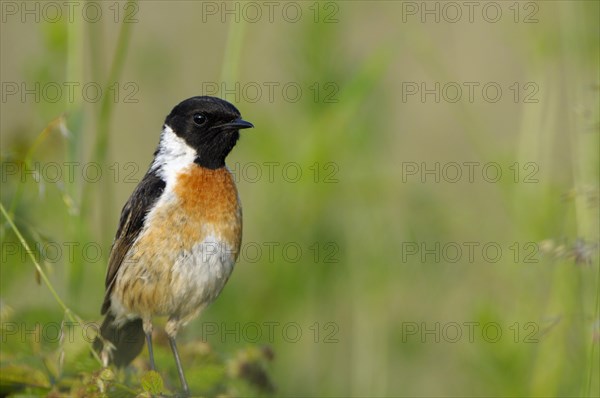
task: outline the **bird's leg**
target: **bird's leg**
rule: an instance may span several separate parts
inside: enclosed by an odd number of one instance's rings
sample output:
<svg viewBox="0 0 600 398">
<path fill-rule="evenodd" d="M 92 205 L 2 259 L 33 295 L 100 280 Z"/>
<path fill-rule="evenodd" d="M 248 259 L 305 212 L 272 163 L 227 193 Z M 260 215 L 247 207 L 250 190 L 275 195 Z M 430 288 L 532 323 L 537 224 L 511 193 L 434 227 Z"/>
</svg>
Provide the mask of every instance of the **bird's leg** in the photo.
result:
<svg viewBox="0 0 600 398">
<path fill-rule="evenodd" d="M 175 360 L 182 388 L 186 396 L 189 396 L 190 392 L 183 370 L 178 352 L 176 345 L 175 338 L 173 337 L 169 337 L 169 341 Z"/>
<path fill-rule="evenodd" d="M 178 320 L 174 319 L 170 319 L 167 323 L 165 329 L 166 333 L 167 333 L 170 345 L 176 364 L 178 373 L 183 391 L 185 396 L 189 396 L 190 392 L 188 384 L 185 377 L 180 358 L 176 345 L 176 335 L 178 330 L 179 324 Z"/>
<path fill-rule="evenodd" d="M 143 328 L 146 338 L 150 362 L 150 369 L 154 371 L 156 370 L 153 352 L 152 339 L 152 332 L 153 328 L 150 319 L 144 319 L 143 322 Z"/>
</svg>

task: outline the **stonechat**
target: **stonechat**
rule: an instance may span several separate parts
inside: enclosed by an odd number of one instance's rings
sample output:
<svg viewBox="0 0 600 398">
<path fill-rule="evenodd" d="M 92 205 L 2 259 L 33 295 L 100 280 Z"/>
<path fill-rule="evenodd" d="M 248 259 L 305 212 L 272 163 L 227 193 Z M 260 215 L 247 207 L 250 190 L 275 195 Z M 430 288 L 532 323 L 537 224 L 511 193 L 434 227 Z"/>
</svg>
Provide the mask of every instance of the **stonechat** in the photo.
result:
<svg viewBox="0 0 600 398">
<path fill-rule="evenodd" d="M 176 344 L 178 330 L 194 318 L 219 295 L 231 274 L 239 253 L 242 233 L 242 211 L 234 179 L 225 164 L 225 159 L 239 139 L 239 130 L 254 127 L 242 118 L 238 109 L 228 102 L 215 97 L 198 96 L 187 99 L 175 106 L 164 122 L 159 144 L 149 169 L 122 209 L 119 225 L 111 250 L 106 278 L 106 291 L 101 311 L 105 317 L 95 344 L 106 367 L 111 362 L 118 366 L 126 366 L 142 351 L 145 340 L 148 347 L 151 369 L 155 370 L 152 342 L 152 318 L 162 316 L 167 317 L 165 329 L 175 361 L 183 391 L 189 396 L 189 389 L 182 367 Z"/>
</svg>

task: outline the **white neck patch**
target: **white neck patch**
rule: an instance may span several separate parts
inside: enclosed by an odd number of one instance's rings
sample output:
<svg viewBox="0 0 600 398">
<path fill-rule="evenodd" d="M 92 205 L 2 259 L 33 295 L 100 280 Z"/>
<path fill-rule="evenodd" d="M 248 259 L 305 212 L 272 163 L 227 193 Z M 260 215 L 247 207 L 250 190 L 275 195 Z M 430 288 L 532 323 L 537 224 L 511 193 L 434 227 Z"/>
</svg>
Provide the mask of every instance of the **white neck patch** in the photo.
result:
<svg viewBox="0 0 600 398">
<path fill-rule="evenodd" d="M 165 125 L 161 134 L 159 146 L 159 150 L 151 166 L 151 170 L 155 172 L 169 185 L 174 183 L 178 174 L 191 165 L 194 161 L 196 157 L 196 151 L 187 144 L 184 139 L 176 135 L 170 126 Z"/>
</svg>

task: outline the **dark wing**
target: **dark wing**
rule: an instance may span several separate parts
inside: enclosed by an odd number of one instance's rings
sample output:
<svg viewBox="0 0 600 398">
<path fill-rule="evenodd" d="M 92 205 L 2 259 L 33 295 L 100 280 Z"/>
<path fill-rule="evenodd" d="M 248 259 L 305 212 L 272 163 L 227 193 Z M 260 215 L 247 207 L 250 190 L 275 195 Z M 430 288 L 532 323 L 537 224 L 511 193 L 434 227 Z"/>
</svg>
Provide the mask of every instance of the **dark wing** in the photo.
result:
<svg viewBox="0 0 600 398">
<path fill-rule="evenodd" d="M 146 215 L 162 193 L 165 187 L 165 182 L 152 171 L 148 171 L 127 202 L 124 207 L 121 214 L 119 226 L 111 250 L 105 284 L 106 284 L 106 290 L 103 305 L 102 304 L 101 314 L 105 314 L 110 307 L 110 297 L 117 273 L 128 251 L 142 229 Z"/>
</svg>

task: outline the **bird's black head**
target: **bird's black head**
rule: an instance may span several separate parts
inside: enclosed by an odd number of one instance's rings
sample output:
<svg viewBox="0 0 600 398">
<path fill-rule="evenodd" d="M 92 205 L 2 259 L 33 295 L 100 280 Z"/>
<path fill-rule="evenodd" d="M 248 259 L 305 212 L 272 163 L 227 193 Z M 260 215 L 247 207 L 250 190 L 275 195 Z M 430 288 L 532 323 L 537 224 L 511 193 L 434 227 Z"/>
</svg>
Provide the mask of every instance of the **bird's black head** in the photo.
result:
<svg viewBox="0 0 600 398">
<path fill-rule="evenodd" d="M 224 166 L 226 157 L 235 145 L 239 137 L 239 129 L 253 128 L 252 124 L 242 119 L 239 111 L 230 103 L 218 98 L 207 96 L 197 96 L 185 100 L 175 106 L 165 120 L 165 124 L 169 127 L 192 148 L 197 152 L 195 163 L 207 168 L 216 169 Z"/>
</svg>

